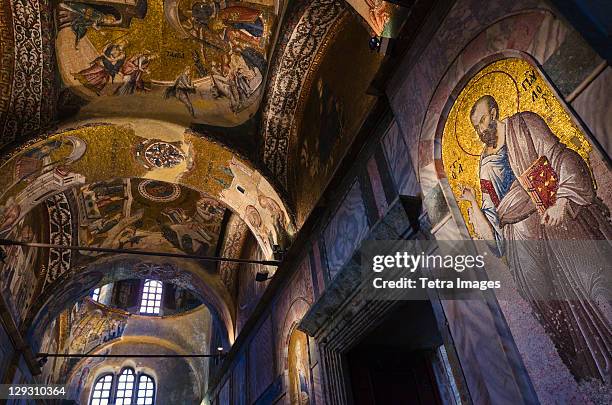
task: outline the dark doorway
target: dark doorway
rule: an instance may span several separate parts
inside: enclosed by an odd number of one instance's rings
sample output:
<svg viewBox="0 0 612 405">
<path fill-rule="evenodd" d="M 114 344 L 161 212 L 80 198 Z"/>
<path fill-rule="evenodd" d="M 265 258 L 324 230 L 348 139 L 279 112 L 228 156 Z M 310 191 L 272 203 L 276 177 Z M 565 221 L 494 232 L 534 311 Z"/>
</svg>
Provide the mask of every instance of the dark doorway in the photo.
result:
<svg viewBox="0 0 612 405">
<path fill-rule="evenodd" d="M 354 405 L 432 405 L 446 403 L 441 399 L 440 375 L 444 373 L 437 372 L 437 349 L 443 344 L 430 303 L 426 301 L 409 301 L 401 304 L 386 317 L 384 321 L 369 334 L 355 347 L 347 353 L 347 362 Z"/>
</svg>

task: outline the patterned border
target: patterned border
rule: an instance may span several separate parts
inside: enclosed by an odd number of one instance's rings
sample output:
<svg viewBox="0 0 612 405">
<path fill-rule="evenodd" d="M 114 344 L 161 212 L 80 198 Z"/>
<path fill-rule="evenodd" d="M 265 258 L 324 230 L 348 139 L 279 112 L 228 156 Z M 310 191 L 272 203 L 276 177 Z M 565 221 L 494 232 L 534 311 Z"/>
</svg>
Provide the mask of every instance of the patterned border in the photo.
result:
<svg viewBox="0 0 612 405">
<path fill-rule="evenodd" d="M 249 231 L 249 229 L 245 222 L 237 215 L 232 215 L 227 225 L 226 234 L 221 252 L 221 257 L 232 258 L 239 258 L 243 250 Z M 219 262 L 219 274 L 224 284 L 227 288 L 233 297 L 236 292 L 236 284 L 240 263 L 226 262 Z"/>
<path fill-rule="evenodd" d="M 5 113 L 4 120 L 0 122 L 0 148 L 36 132 L 45 127 L 52 121 L 55 113 L 55 93 L 53 35 L 53 21 L 51 7 L 47 0 L 12 0 L 11 5 L 14 41 L 7 42 L 14 43 L 13 53 L 12 80 L 12 86 L 8 103 L 4 109 Z"/>
<path fill-rule="evenodd" d="M 10 0 L 2 0 L 0 7 L 0 128 L 4 128 L 5 123 L 8 117 L 8 112 L 10 104 L 12 87 L 14 75 L 13 76 L 14 66 L 14 42 L 12 21 L 13 23 L 12 10 Z"/>
<path fill-rule="evenodd" d="M 180 197 L 181 193 L 181 188 L 179 185 L 172 183 L 165 183 L 172 188 L 172 193 L 169 195 L 164 197 L 156 196 L 148 192 L 149 191 L 145 188 L 149 185 L 155 183 L 164 183 L 159 181 L 153 180 L 146 180 L 141 182 L 138 186 L 138 190 L 142 196 L 149 200 L 156 202 L 170 202 L 174 201 Z"/>
<path fill-rule="evenodd" d="M 288 30 L 283 38 L 284 48 L 279 50 L 275 59 L 263 112 L 262 127 L 261 135 L 264 143 L 263 148 L 263 163 L 280 181 L 283 185 L 287 186 L 287 159 L 291 129 L 304 83 L 307 77 L 307 73 L 316 59 L 317 54 L 327 35 L 341 15 L 346 6 L 344 2 L 337 0 L 314 0 L 306 9 L 293 30 Z"/>
<path fill-rule="evenodd" d="M 49 243 L 60 245 L 72 245 L 72 215 L 69 202 L 65 193 L 61 193 L 48 198 L 45 202 L 49 216 Z M 50 248 L 49 253 L 49 257 L 48 268 L 43 286 L 43 289 L 69 270 L 71 261 L 71 250 L 59 249 Z"/>
</svg>

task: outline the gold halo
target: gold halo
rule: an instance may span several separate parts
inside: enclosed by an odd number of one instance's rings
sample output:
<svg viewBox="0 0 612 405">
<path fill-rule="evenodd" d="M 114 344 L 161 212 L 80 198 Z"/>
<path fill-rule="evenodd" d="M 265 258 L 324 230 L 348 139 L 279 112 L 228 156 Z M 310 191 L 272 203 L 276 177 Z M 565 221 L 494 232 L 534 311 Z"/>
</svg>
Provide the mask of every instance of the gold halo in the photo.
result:
<svg viewBox="0 0 612 405">
<path fill-rule="evenodd" d="M 471 106 L 481 97 L 485 95 L 504 94 L 508 94 L 508 92 L 515 92 L 516 96 L 516 103 L 511 103 L 512 97 L 506 97 L 500 100 L 496 98 L 499 108 L 499 118 L 503 119 L 519 112 L 519 92 L 518 85 L 511 75 L 503 71 L 495 70 L 472 79 L 461 93 L 454 124 L 454 135 L 458 145 L 461 150 L 468 155 L 480 157 L 482 147 L 482 143 L 476 133 L 471 122 L 470 117 Z M 470 133 L 474 135 L 464 147 L 458 135 L 458 132 L 465 133 Z M 463 108 L 464 103 L 468 104 L 470 108 Z M 467 135 L 461 138 L 466 139 Z"/>
</svg>

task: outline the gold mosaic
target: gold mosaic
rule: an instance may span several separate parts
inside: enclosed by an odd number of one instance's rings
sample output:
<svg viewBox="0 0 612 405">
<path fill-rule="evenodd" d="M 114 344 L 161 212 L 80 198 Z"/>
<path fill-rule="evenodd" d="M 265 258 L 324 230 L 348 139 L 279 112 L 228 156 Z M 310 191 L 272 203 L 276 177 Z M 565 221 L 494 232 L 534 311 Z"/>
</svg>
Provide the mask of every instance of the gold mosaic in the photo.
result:
<svg viewBox="0 0 612 405">
<path fill-rule="evenodd" d="M 468 219 L 469 202 L 461 201 L 462 187 L 468 186 L 474 189 L 478 203 L 483 202 L 479 176 L 479 164 L 483 146 L 470 120 L 470 111 L 476 100 L 485 95 L 493 95 L 499 106 L 499 119 L 503 120 L 519 112 L 531 111 L 539 115 L 561 142 L 578 153 L 587 163 L 591 147 L 585 136 L 577 126 L 534 66 L 522 59 L 508 58 L 488 65 L 472 78 L 459 95 L 448 116 L 444 129 L 442 143 L 442 156 L 445 172 L 452 190 L 457 199 L 459 206 L 470 232 L 474 236 L 474 230 Z"/>
</svg>

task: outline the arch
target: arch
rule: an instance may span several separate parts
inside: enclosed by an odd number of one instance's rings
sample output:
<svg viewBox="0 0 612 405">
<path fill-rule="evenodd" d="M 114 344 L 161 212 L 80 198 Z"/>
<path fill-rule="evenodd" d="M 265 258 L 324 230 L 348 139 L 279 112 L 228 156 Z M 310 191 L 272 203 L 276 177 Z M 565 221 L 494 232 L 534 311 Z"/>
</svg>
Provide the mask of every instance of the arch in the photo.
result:
<svg viewBox="0 0 612 405">
<path fill-rule="evenodd" d="M 226 205 L 246 222 L 267 257 L 272 257 L 272 245 L 285 237 L 279 231 L 292 236 L 295 232 L 292 216 L 286 205 L 271 183 L 245 159 L 219 143 L 198 135 L 178 125 L 152 120 L 133 121 L 115 118 L 106 120 L 80 124 L 75 127 L 66 127 L 42 141 L 21 150 L 2 166 L 2 170 L 10 174 L 1 181 L 3 192 L 0 197 L 0 206 L 17 210 L 19 214 L 16 218 L 6 219 L 0 225 L 0 234 L 5 232 L 44 198 L 47 199 L 70 188 L 121 178 L 140 178 L 177 184 L 190 188 Z M 283 214 L 280 219 L 272 204 L 261 206 L 260 195 L 272 198 Z M 254 223 L 247 218 L 247 208 L 257 210 L 263 224 Z M 151 158 L 158 159 L 156 164 Z"/>
<path fill-rule="evenodd" d="M 163 288 L 161 281 L 150 279 L 145 279 L 144 286 L 142 293 L 141 292 L 140 314 L 151 315 L 159 315 L 161 307 L 161 300 Z"/>
<path fill-rule="evenodd" d="M 264 163 L 271 173 L 279 178 L 280 183 L 287 187 L 287 162 L 289 147 L 289 139 L 294 115 L 298 107 L 298 101 L 309 71 L 316 60 L 320 48 L 324 43 L 328 33 L 346 9 L 346 5 L 336 0 L 314 0 L 308 4 L 293 27 L 286 30 L 283 40 L 279 42 L 284 44 L 283 48 L 275 51 L 275 59 L 271 68 L 266 97 L 264 103 L 261 130 L 261 134 L 263 146 L 262 154 Z"/>
<path fill-rule="evenodd" d="M 137 404 L 151 405 L 155 403 L 156 385 L 154 378 L 145 373 L 140 373 L 138 377 L 136 394 L 136 398 Z"/>
<path fill-rule="evenodd" d="M 136 278 L 146 279 L 154 276 L 163 282 L 169 282 L 190 290 L 205 304 L 215 319 L 223 325 L 224 333 L 223 339 L 224 347 L 234 343 L 234 319 L 230 307 L 231 301 L 227 292 L 222 286 L 219 280 L 215 281 L 208 273 L 191 260 L 169 258 L 155 267 L 158 271 L 151 273 L 150 267 L 144 268 L 139 266 L 142 262 L 136 257 L 118 255 L 89 265 L 76 274 L 68 274 L 54 284 L 54 288 L 47 289 L 37 302 L 37 306 L 33 307 L 32 320 L 28 333 L 32 346 L 36 348 L 47 327 L 60 313 L 64 309 L 81 298 L 87 296 L 92 289 L 110 282 Z"/>
<path fill-rule="evenodd" d="M 117 405 L 129 405 L 133 403 L 148 405 L 153 405 L 155 401 L 156 386 L 154 377 L 144 372 L 136 372 L 134 367 L 131 365 L 124 365 L 117 374 L 108 372 L 104 372 L 96 378 L 90 397 L 89 405 L 108 405 L 111 400 Z"/>
<path fill-rule="evenodd" d="M 444 123 L 443 117 L 447 114 L 451 106 L 449 100 L 456 96 L 471 75 L 487 64 L 504 57 L 523 57 L 538 65 L 542 65 L 554 50 L 534 46 L 533 41 L 540 33 L 533 28 L 535 22 L 540 24 L 542 31 L 553 25 L 559 32 L 558 36 L 562 37 L 566 35 L 567 29 L 553 13 L 544 9 L 537 9 L 524 11 L 501 19 L 481 31 L 470 41 L 466 45 L 447 68 L 443 76 L 437 84 L 431 97 L 428 101 L 425 114 L 418 131 L 419 144 L 416 167 L 421 184 L 425 185 L 427 189 L 433 188 L 432 179 L 437 178 L 445 178 L 444 174 L 437 170 L 441 156 L 441 149 L 435 144 L 441 141 L 442 131 Z M 507 38 L 505 42 L 493 41 L 486 47 L 482 47 L 488 38 L 494 37 L 507 28 L 515 25 L 523 27 L 527 32 L 516 35 L 524 34 L 526 38 Z"/>
<path fill-rule="evenodd" d="M 278 351 L 277 358 L 279 362 L 277 369 L 281 372 L 287 371 L 289 364 L 288 360 L 289 354 L 289 346 L 290 340 L 294 332 L 298 330 L 297 328 L 301 320 L 309 310 L 311 305 L 305 297 L 298 297 L 293 300 L 289 306 L 279 334 L 279 344 L 277 344 L 277 349 Z"/>
<path fill-rule="evenodd" d="M 117 382 L 115 387 L 114 392 L 115 401 L 116 405 L 128 405 L 132 403 L 133 394 L 135 386 L 135 373 L 132 367 L 124 367 L 121 371 L 117 376 Z"/>
<path fill-rule="evenodd" d="M 98 377 L 97 377 L 90 396 L 89 405 L 108 405 L 110 402 L 114 380 L 114 375 L 111 373 L 104 373 Z"/>
<path fill-rule="evenodd" d="M 138 361 L 131 359 L 120 359 L 109 364 L 94 358 L 82 358 L 68 372 L 68 377 L 65 381 L 69 394 L 68 398 L 77 400 L 87 393 L 87 398 L 91 397 L 90 390 L 96 375 L 111 374 L 115 376 L 115 384 L 119 374 L 126 369 L 133 370 L 137 382 L 140 375 L 146 375 L 154 380 L 155 385 L 159 384 L 165 375 L 168 379 L 167 371 L 161 368 L 157 370 L 157 366 L 162 366 L 164 362 Z M 191 354 L 170 340 L 147 336 L 131 336 L 124 340 L 110 342 L 97 348 L 92 354 L 106 354 L 111 353 L 116 349 L 121 350 L 121 347 L 126 345 L 151 346 L 152 353 L 171 353 L 179 355 Z M 195 364 L 194 359 L 178 359 L 189 373 L 193 373 L 194 392 L 197 396 L 201 395 L 201 388 L 206 382 L 196 370 L 203 365 Z M 158 394 L 157 389 L 154 396 Z M 133 400 L 132 404 L 137 403 Z"/>
</svg>

